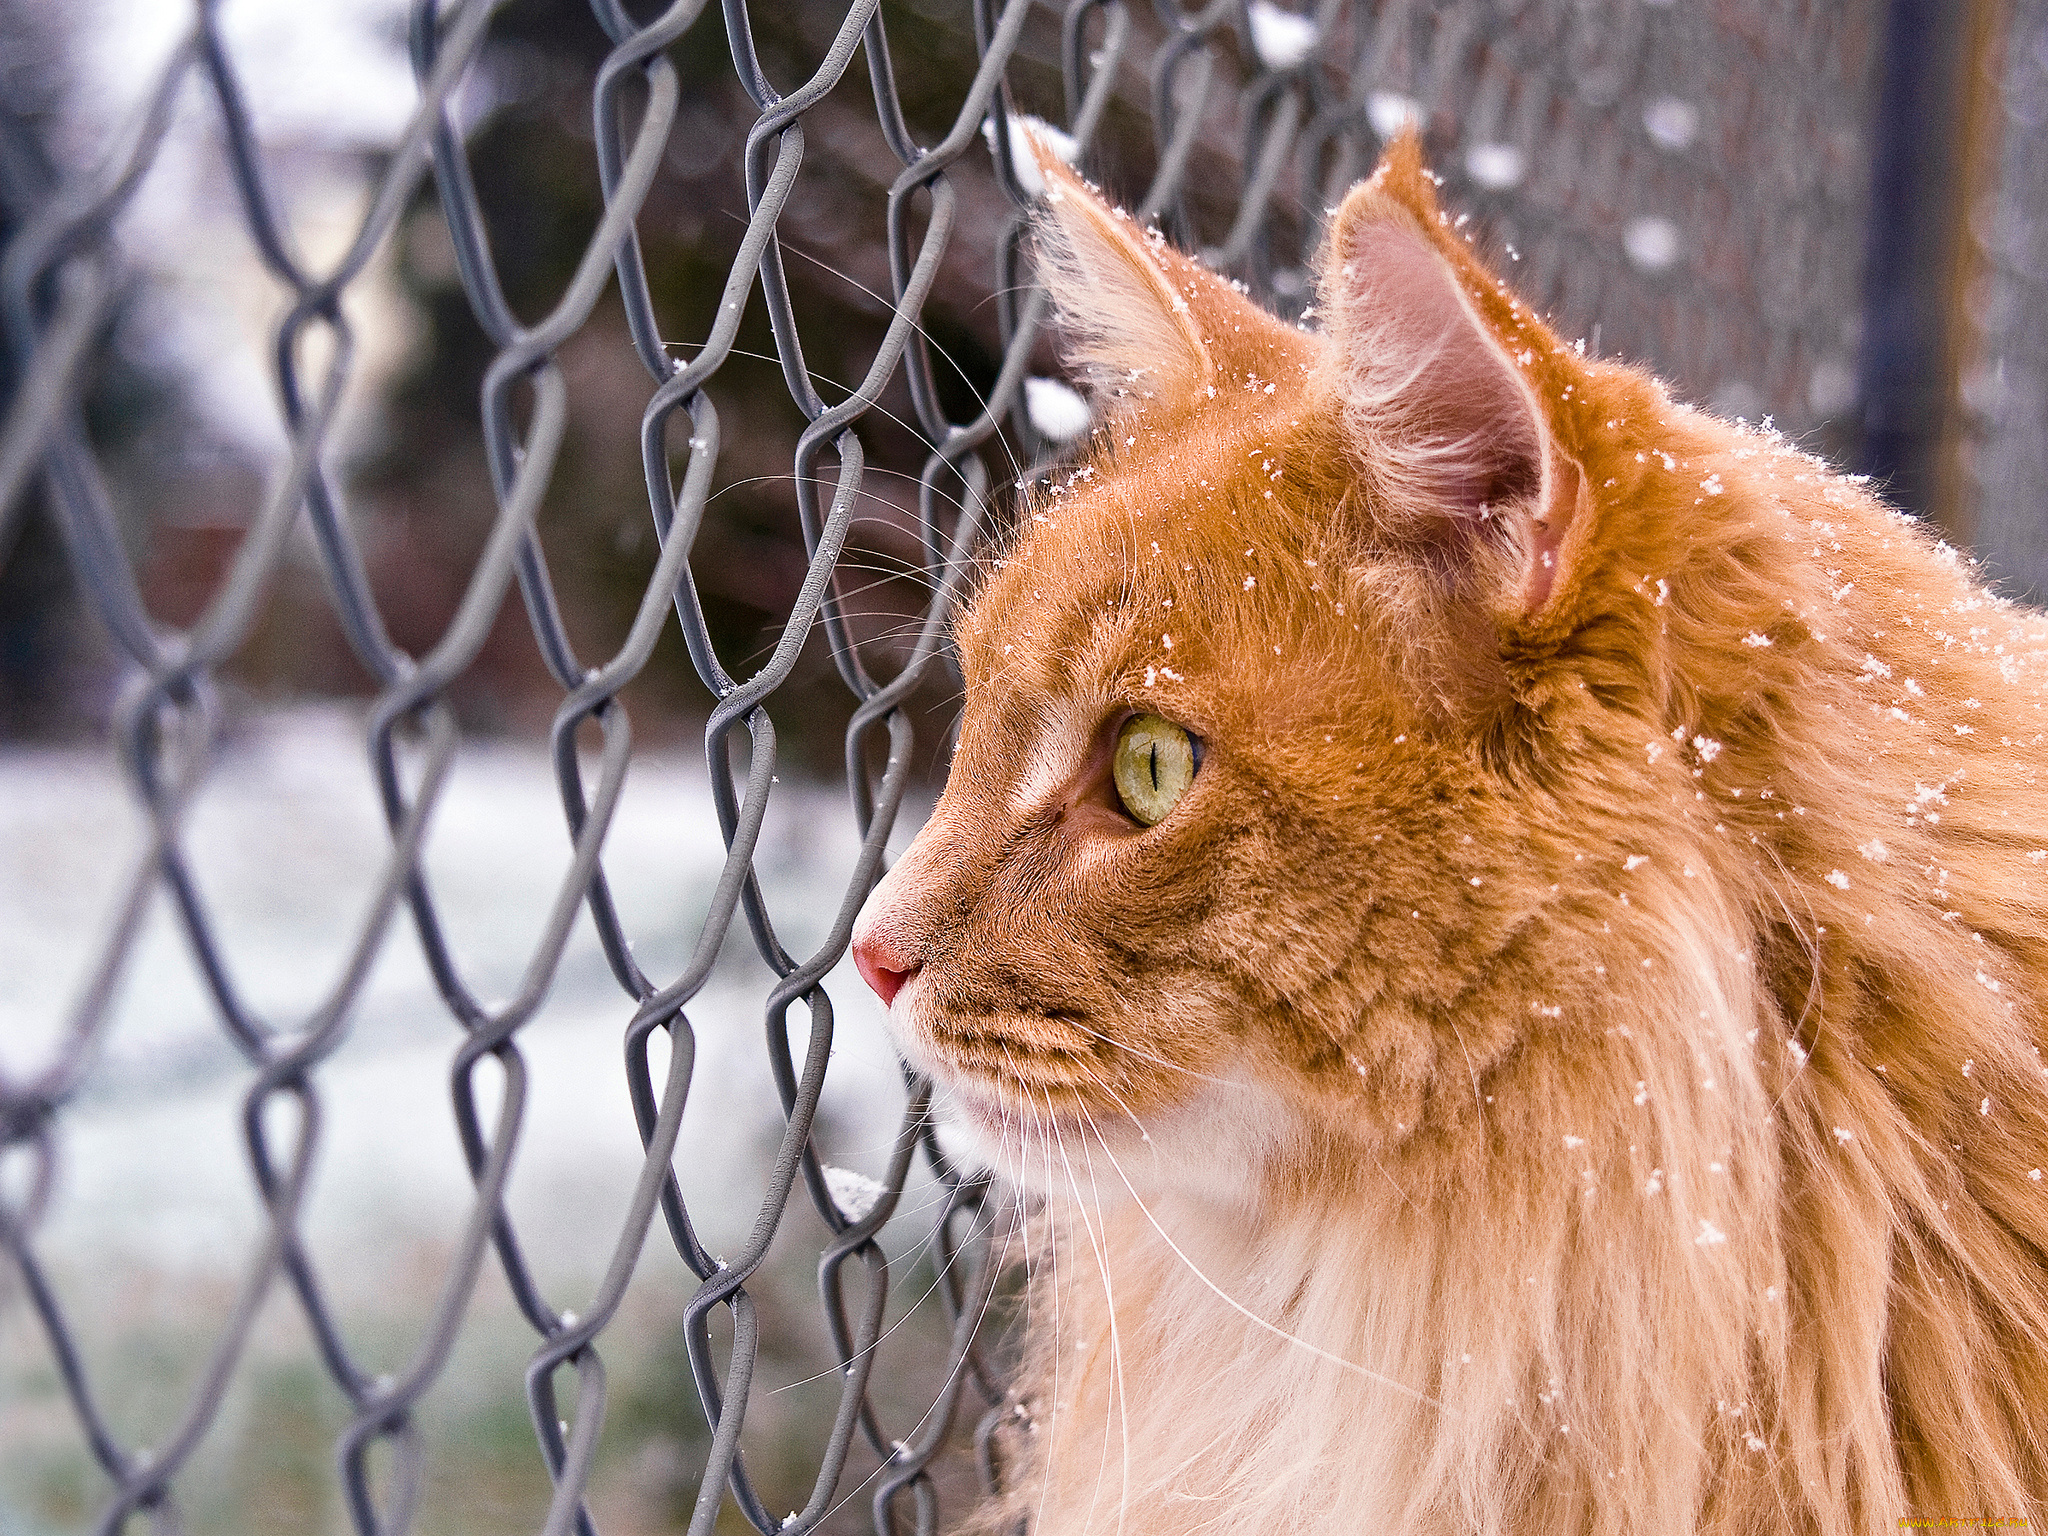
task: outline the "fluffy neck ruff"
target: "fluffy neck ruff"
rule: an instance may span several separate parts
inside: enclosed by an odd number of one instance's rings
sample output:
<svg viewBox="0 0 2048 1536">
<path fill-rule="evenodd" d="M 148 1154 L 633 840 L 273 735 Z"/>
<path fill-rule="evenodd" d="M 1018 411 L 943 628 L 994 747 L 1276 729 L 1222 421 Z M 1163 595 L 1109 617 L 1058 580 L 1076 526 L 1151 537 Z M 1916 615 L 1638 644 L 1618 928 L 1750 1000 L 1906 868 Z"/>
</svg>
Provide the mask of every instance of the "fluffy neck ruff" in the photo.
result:
<svg viewBox="0 0 2048 1536">
<path fill-rule="evenodd" d="M 1692 962 L 1631 976 L 1581 1052 L 1528 1052 L 1473 1073 L 1462 1112 L 1434 1105 L 1417 1134 L 1360 1134 L 1341 1108 L 1245 1083 L 1217 1086 L 1169 1125 L 1065 1135 L 1030 1179 L 1042 1192 L 1026 1366 L 1004 1497 L 980 1528 L 1050 1533 L 1382 1532 L 1862 1531 L 1891 1526 L 1903 1504 L 1881 1389 L 1882 1310 L 1846 1369 L 1798 1348 L 1782 1234 L 1781 1118 L 1805 1113 L 1781 1028 L 1767 1032 L 1753 964 L 1730 927 L 1711 922 L 1665 940 Z M 1683 1032 L 1629 1028 L 1645 1017 L 1693 1021 Z"/>
</svg>

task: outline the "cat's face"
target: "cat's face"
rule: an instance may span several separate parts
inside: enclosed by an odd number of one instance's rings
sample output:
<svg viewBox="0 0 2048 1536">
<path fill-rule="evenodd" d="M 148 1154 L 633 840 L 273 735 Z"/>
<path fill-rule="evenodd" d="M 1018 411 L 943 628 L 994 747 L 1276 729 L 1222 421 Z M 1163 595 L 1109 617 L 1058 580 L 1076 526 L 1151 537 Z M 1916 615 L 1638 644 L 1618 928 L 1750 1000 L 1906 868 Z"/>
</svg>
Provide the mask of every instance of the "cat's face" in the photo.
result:
<svg viewBox="0 0 2048 1536">
<path fill-rule="evenodd" d="M 854 948 L 907 1056 L 936 1079 L 1010 1170 L 1028 1176 L 1034 1138 L 1073 1132 L 1142 1141 L 1164 1126 L 1191 1152 L 1253 1108 L 1255 1143 L 1336 1125 L 1348 1136 L 1399 1138 L 1416 1128 L 1453 1048 L 1434 1021 L 1514 940 L 1575 855 L 1502 784 L 1504 728 L 1527 705 L 1503 648 L 1562 608 L 1587 472 L 1557 446 L 1527 373 L 1533 356 L 1575 378 L 1581 366 L 1442 234 L 1414 153 L 1355 192 L 1334 222 L 1321 336 L 1283 325 L 1065 180 L 1047 236 L 1053 288 L 1087 365 L 1117 393 L 1087 463 L 1039 490 L 958 630 L 967 694 L 958 750 L 937 812 L 867 905 Z M 1480 1049 L 1512 1049 L 1497 1029 L 1474 1023 Z"/>
<path fill-rule="evenodd" d="M 938 811 L 870 908 L 861 943 L 919 967 L 893 1005 L 904 1047 L 987 1123 L 1033 1115 L 1126 1128 L 1272 1045 L 1245 1027 L 1340 964 L 1349 943 L 1303 945 L 1303 936 L 1355 929 L 1351 892 L 1302 878 L 1303 869 L 1351 859 L 1360 762 L 1377 761 L 1408 722 L 1399 710 L 1358 711 L 1358 696 L 1390 698 L 1383 659 L 1322 563 L 1310 528 L 1262 497 L 1314 494 L 1284 481 L 1284 423 L 1272 408 L 1255 414 L 1277 478 L 1245 476 L 1243 433 L 1177 435 L 1123 468 L 1105 466 L 1040 504 L 1042 521 L 1001 562 L 959 631 L 969 699 L 950 779 Z M 1179 728 L 1146 745 L 1137 790 L 1118 784 L 1118 745 L 1152 720 Z"/>
</svg>

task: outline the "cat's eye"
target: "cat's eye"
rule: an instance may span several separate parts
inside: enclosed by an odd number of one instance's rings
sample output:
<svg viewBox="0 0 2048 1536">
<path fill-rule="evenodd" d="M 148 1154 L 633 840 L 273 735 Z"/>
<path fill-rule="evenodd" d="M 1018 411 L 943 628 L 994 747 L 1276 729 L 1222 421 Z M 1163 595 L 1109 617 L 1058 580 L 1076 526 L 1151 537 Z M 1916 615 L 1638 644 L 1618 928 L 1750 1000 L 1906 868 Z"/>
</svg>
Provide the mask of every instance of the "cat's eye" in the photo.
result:
<svg viewBox="0 0 2048 1536">
<path fill-rule="evenodd" d="M 1119 731 L 1112 760 L 1112 776 L 1120 802 L 1127 813 L 1145 826 L 1156 825 L 1171 811 L 1193 781 L 1198 762 L 1198 743 L 1186 729 L 1155 714 L 1140 714 L 1125 722 Z"/>
</svg>

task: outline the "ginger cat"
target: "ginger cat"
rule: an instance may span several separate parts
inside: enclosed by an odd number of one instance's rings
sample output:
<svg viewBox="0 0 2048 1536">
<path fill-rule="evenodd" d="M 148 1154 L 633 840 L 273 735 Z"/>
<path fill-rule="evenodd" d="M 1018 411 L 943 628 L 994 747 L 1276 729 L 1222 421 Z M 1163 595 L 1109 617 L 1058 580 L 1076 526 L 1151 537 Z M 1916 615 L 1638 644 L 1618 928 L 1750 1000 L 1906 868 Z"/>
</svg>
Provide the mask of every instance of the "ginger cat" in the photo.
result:
<svg viewBox="0 0 2048 1536">
<path fill-rule="evenodd" d="M 1412 136 L 1333 215 L 1322 265 L 1320 335 L 1280 323 L 1051 164 L 1040 263 L 1107 416 L 1091 459 L 1032 502 L 959 626 L 967 705 L 950 781 L 935 815 L 868 903 L 855 948 L 905 1053 L 1037 1207 L 1027 1345 L 1003 1494 L 975 1531 L 1170 1533 L 1828 1533 L 2048 1518 L 2048 1073 L 2040 1049 L 2048 984 L 2048 620 L 1995 598 L 1917 525 L 1782 441 L 1676 404 L 1652 377 L 1567 346 L 1490 273 L 1441 212 Z"/>
</svg>

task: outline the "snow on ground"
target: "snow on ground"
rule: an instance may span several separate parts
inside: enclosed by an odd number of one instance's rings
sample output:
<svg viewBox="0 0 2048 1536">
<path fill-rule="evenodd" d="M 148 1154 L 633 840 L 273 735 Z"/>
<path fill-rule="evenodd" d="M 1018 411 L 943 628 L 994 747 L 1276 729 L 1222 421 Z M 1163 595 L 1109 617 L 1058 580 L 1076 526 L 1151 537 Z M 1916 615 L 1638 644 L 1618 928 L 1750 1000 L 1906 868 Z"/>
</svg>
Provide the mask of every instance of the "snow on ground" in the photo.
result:
<svg viewBox="0 0 2048 1536">
<path fill-rule="evenodd" d="M 108 1031 L 84 1090 L 59 1116 L 57 1192 L 36 1239 L 96 1392 L 124 1445 L 157 1446 L 181 1418 L 264 1227 L 239 1131 L 252 1069 L 227 1042 L 168 903 L 159 898 L 125 971 Z M 371 1372 L 402 1371 L 418 1347 L 471 1199 L 447 1085 L 460 1034 L 433 986 L 408 917 L 391 930 L 338 1052 L 316 1071 L 322 1130 L 302 1231 L 351 1351 Z M 258 718 L 222 745 L 182 840 L 238 987 L 266 1021 L 304 1021 L 337 976 L 387 845 L 356 709 L 297 708 Z M 609 974 L 587 916 L 580 917 L 544 1008 L 519 1034 L 530 1092 L 507 1204 L 550 1305 L 584 1312 L 614 1249 L 642 1160 L 624 1080 L 621 1039 L 634 1005 Z M 142 824 L 105 750 L 0 748 L 0 1071 L 17 1080 L 44 1062 L 105 938 L 124 875 L 142 848 Z M 331 1460 L 349 1409 L 318 1370 L 306 1326 L 283 1285 L 273 1290 L 212 1427 L 176 1485 L 193 1528 L 249 1536 L 346 1530 Z M 514 990 L 570 853 L 551 771 L 539 746 L 466 741 L 433 821 L 424 861 L 463 972 L 486 999 Z M 536 1342 L 489 1257 L 450 1358 L 420 1410 L 430 1457 L 421 1526 L 460 1536 L 538 1527 L 549 1492 L 526 1422 L 522 1374 Z M 736 1253 L 755 1217 L 782 1119 L 761 1041 L 769 974 L 736 921 L 710 983 L 691 1006 L 699 1063 L 674 1165 L 701 1236 L 714 1252 Z M 622 1311 L 599 1343 L 611 1374 L 610 1407 L 592 1498 L 616 1532 L 668 1530 L 690 1496 L 704 1436 L 675 1342 L 682 1303 L 694 1286 L 657 1218 Z M 680 971 L 700 926 L 724 856 L 702 764 L 675 754 L 635 758 L 604 861 L 640 963 L 661 981 Z M 820 1224 L 800 1187 L 755 1292 L 768 1326 L 746 1434 L 775 1498 L 801 1505 L 839 1388 L 814 1289 Z M 12 1274 L 0 1270 L 0 1530 L 40 1536 L 86 1528 L 108 1485 L 88 1458 L 44 1338 Z M 849 808 L 836 790 L 783 783 L 773 797 L 756 865 L 784 946 L 801 957 L 824 939 L 858 852 Z M 837 1030 L 818 1136 L 828 1161 L 858 1173 L 882 1173 L 904 1104 L 901 1079 L 874 1000 L 845 963 L 828 978 Z M 917 1262 L 934 1190 L 916 1183 L 887 1234 L 893 1295 L 875 1383 L 907 1430 L 937 1390 L 945 1324 L 911 1308 L 933 1283 Z"/>
<path fill-rule="evenodd" d="M 85 1092 L 61 1117 L 59 1189 L 39 1246 L 61 1273 L 149 1270 L 191 1276 L 234 1274 L 262 1228 L 238 1128 L 251 1069 L 227 1043 L 168 901 L 159 898 L 124 978 L 112 1025 Z M 191 816 L 185 845 L 233 973 L 255 1011 L 274 1022 L 305 1019 L 339 972 L 387 841 L 354 712 L 319 708 L 272 716 L 229 742 Z M 382 1284 L 382 1260 L 416 1240 L 452 1237 L 470 1195 L 450 1107 L 447 1072 L 460 1035 L 432 985 L 409 917 L 400 917 L 359 1001 L 346 1045 L 317 1072 L 324 1126 L 305 1225 L 320 1266 L 341 1286 Z M 0 1069 L 18 1078 L 44 1059 L 104 936 L 122 876 L 142 844 L 141 823 L 104 752 L 67 749 L 0 753 Z M 586 915 L 578 923 L 545 1008 L 520 1034 L 531 1096 L 508 1202 L 542 1276 L 564 1286 L 587 1287 L 609 1256 L 641 1158 L 622 1071 L 621 1037 L 634 1006 L 612 978 Z M 551 771 L 538 748 L 466 743 L 431 828 L 425 864 L 461 966 L 484 997 L 514 989 L 570 854 Z M 737 922 L 711 984 L 690 1009 L 700 1054 L 677 1164 L 708 1242 L 736 1245 L 751 1220 L 780 1118 L 762 1047 L 762 999 L 772 978 Z M 724 856 L 701 765 L 672 756 L 636 760 L 606 849 L 605 866 L 643 967 L 664 980 L 685 963 Z M 836 792 L 783 784 L 773 799 L 758 866 L 786 948 L 802 956 L 823 939 L 857 853 L 849 809 Z M 904 1097 L 874 1001 L 844 962 L 828 981 L 837 1027 L 824 1123 L 833 1162 L 879 1173 Z"/>
</svg>

